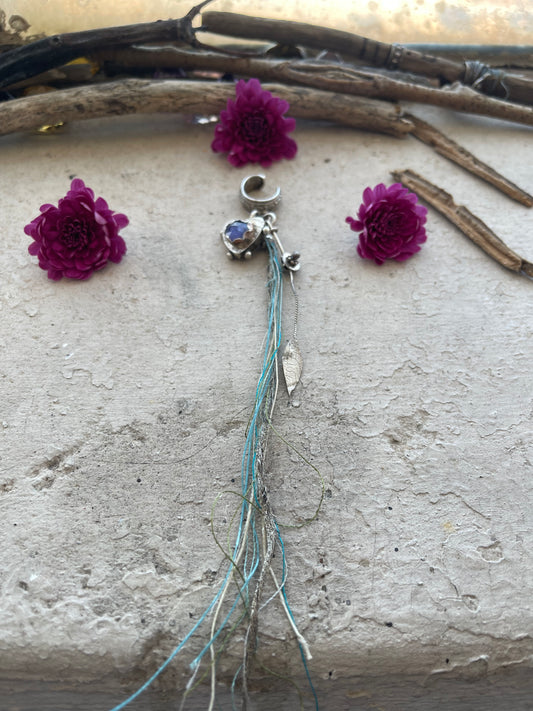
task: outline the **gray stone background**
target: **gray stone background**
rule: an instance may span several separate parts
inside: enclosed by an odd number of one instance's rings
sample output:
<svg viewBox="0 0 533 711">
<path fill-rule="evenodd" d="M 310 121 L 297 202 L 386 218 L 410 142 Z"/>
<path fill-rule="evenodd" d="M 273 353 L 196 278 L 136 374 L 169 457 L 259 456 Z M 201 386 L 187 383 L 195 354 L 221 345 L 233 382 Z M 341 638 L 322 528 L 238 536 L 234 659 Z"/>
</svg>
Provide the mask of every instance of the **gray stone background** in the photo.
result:
<svg viewBox="0 0 533 711">
<path fill-rule="evenodd" d="M 266 321 L 266 257 L 262 253 L 246 264 L 227 261 L 218 236 L 224 222 L 244 215 L 237 198 L 240 181 L 258 167 L 236 169 L 210 150 L 213 128 L 178 117 L 145 116 L 79 123 L 56 135 L 17 135 L 1 139 L 2 249 L 0 255 L 1 380 L 0 523 L 0 710 L 5 711 L 76 709 L 107 710 L 137 688 L 180 641 L 217 590 L 225 569 L 210 530 L 211 509 L 219 491 L 237 488 L 245 430 L 260 369 Z M 283 187 L 283 202 L 278 211 L 281 238 L 288 248 L 301 250 L 299 339 L 305 362 L 303 378 L 291 402 L 281 393 L 275 417 L 277 430 L 321 472 L 327 493 L 317 521 L 301 529 L 283 529 L 289 568 L 288 593 L 296 619 L 313 652 L 310 669 L 323 709 L 523 710 L 532 708 L 532 525 L 531 356 L 533 283 L 498 266 L 430 208 L 427 245 L 408 262 L 377 266 L 356 256 L 356 237 L 343 220 L 357 211 L 364 187 L 390 181 L 389 171 L 411 167 L 442 187 L 489 224 L 515 251 L 532 261 L 531 212 L 445 161 L 422 143 L 301 121 L 297 127 L 298 156 L 267 169 L 267 185 Z M 127 257 L 84 282 L 51 282 L 28 254 L 23 226 L 38 214 L 39 205 L 63 197 L 74 175 L 81 178 L 116 211 L 128 214 Z M 523 127 L 418 107 L 414 110 L 525 189 L 533 191 L 531 131 Z M 295 523 L 314 513 L 321 491 L 319 476 L 286 443 L 272 438 L 268 485 L 280 523 Z M 262 661 L 292 674 L 303 688 L 306 708 L 312 708 L 296 645 L 275 602 L 265 610 L 260 639 Z M 191 659 L 206 641 L 200 635 L 131 709 L 177 709 Z M 298 709 L 292 686 L 266 678 L 254 686 L 256 709 Z M 215 527 L 222 537 L 236 505 L 229 495 L 215 508 Z M 221 678 L 227 680 L 238 663 L 238 646 L 222 663 Z M 202 690 L 185 708 L 206 709 Z M 232 708 L 222 685 L 218 708 Z M 287 325 L 292 321 L 292 303 L 287 290 Z"/>
</svg>

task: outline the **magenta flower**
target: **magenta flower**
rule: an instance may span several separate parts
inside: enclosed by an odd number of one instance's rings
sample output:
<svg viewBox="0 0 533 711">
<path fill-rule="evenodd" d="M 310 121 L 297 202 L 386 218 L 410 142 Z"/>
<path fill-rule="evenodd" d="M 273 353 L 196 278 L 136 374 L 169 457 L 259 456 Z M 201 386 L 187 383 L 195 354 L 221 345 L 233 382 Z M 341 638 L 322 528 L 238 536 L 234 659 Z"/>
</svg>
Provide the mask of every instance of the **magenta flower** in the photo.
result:
<svg viewBox="0 0 533 711">
<path fill-rule="evenodd" d="M 297 153 L 297 143 L 286 135 L 295 128 L 295 119 L 282 116 L 290 109 L 288 102 L 274 96 L 268 91 L 262 89 L 259 80 L 252 78 L 247 82 L 241 79 L 236 85 L 236 101 L 228 99 L 227 108 L 220 113 L 220 121 L 215 128 L 215 137 L 211 145 L 213 151 L 228 153 L 228 161 L 237 168 L 249 162 L 259 163 L 264 167 L 269 167 L 273 162 L 283 158 L 292 159 Z"/>
<path fill-rule="evenodd" d="M 357 250 L 360 257 L 374 260 L 378 264 L 383 264 L 386 259 L 394 259 L 398 261 L 404 261 L 420 250 L 420 245 L 427 240 L 424 226 L 426 219 L 427 209 L 419 204 L 417 195 L 410 192 L 398 182 L 387 188 L 382 182 L 373 189 L 367 187 L 363 193 L 363 203 L 359 208 L 357 219 L 347 216 L 346 221 L 354 232 L 360 232 Z"/>
<path fill-rule="evenodd" d="M 41 214 L 24 228 L 25 233 L 34 239 L 28 248 L 30 254 L 38 257 L 40 267 L 48 272 L 48 277 L 53 280 L 59 280 L 63 277 L 84 280 L 89 278 L 93 272 L 102 269 L 108 261 L 119 263 L 126 251 L 126 244 L 118 232 L 130 222 L 125 215 L 113 212 L 101 196 L 94 201 L 94 192 L 79 179 L 74 179 L 65 197 L 60 199 L 57 207 L 47 203 L 40 207 Z"/>
</svg>

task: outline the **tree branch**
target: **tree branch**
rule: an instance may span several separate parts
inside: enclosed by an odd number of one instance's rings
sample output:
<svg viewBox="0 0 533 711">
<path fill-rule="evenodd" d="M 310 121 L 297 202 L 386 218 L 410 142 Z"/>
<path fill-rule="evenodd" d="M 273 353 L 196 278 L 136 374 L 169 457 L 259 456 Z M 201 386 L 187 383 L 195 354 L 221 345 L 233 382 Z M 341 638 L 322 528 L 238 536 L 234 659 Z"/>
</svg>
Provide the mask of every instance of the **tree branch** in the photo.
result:
<svg viewBox="0 0 533 711">
<path fill-rule="evenodd" d="M 423 53 L 436 54 L 440 57 L 463 63 L 467 59 L 480 61 L 498 68 L 505 67 L 519 69 L 533 69 L 533 45 L 498 45 L 478 44 L 472 45 L 460 44 L 456 45 L 450 44 L 437 44 L 414 43 L 405 45 L 406 47 Z"/>
<path fill-rule="evenodd" d="M 459 165 L 478 177 L 491 184 L 499 190 L 513 199 L 528 207 L 533 207 L 533 196 L 523 190 L 486 164 L 479 160 L 474 155 L 442 133 L 432 125 L 409 113 L 404 113 L 405 117 L 411 121 L 413 125 L 412 135 L 432 147 L 436 152 Z"/>
<path fill-rule="evenodd" d="M 16 48 L 0 55 L 0 88 L 1 88 L 56 67 L 104 47 L 112 45 L 118 46 L 139 43 L 176 41 L 191 45 L 195 43 L 195 32 L 192 27 L 192 20 L 210 0 L 205 0 L 198 5 L 192 8 L 186 16 L 180 19 L 137 24 L 61 34 L 44 38 Z"/>
<path fill-rule="evenodd" d="M 522 106 L 482 95 L 470 88 L 459 85 L 451 89 L 438 89 L 395 79 L 381 74 L 364 71 L 342 64 L 335 64 L 314 60 L 277 60 L 254 56 L 238 57 L 211 52 L 198 52 L 177 48 L 154 49 L 143 48 L 122 50 L 105 50 L 94 56 L 100 61 L 112 61 L 123 67 L 207 69 L 247 76 L 252 76 L 265 80 L 310 86 L 325 91 L 390 100 L 401 100 L 438 106 L 453 110 L 507 120 L 533 126 L 533 107 Z"/>
<path fill-rule="evenodd" d="M 182 113 L 215 114 L 225 108 L 228 98 L 233 98 L 235 94 L 234 84 L 228 83 L 182 80 L 156 80 L 127 79 L 119 81 L 60 90 L 0 103 L 0 135 L 36 129 L 45 124 L 50 125 L 78 120 L 139 113 L 155 113 L 159 112 Z M 351 127 L 384 133 L 398 137 L 405 136 L 412 128 L 410 121 L 403 118 L 398 107 L 387 102 L 347 96 L 300 87 L 290 87 L 279 85 L 264 85 L 266 89 L 290 103 L 292 117 L 334 121 Z"/>
<path fill-rule="evenodd" d="M 214 33 L 229 36 L 268 40 L 287 45 L 300 45 L 320 50 L 329 50 L 367 62 L 376 66 L 394 68 L 436 78 L 442 83 L 467 82 L 469 73 L 477 89 L 488 94 L 505 97 L 513 101 L 533 105 L 533 80 L 520 75 L 487 72 L 482 76 L 477 77 L 467 70 L 465 64 L 395 45 L 387 44 L 354 34 L 298 22 L 258 18 L 232 13 L 211 11 L 202 14 L 202 29 Z"/>
<path fill-rule="evenodd" d="M 415 192 L 425 201 L 435 208 L 492 258 L 507 269 L 533 277 L 533 264 L 523 259 L 506 245 L 484 222 L 465 207 L 456 205 L 451 195 L 442 189 L 411 170 L 404 170 L 391 172 L 394 179 Z"/>
<path fill-rule="evenodd" d="M 217 113 L 224 108 L 228 98 L 234 97 L 233 84 L 186 80 L 155 81 L 135 79 L 119 81 L 74 88 L 18 99 L 0 104 L 0 135 L 21 131 L 34 130 L 42 126 L 113 115 L 156 112 Z M 528 206 L 533 205 L 532 197 L 433 127 L 414 116 L 402 112 L 399 106 L 372 99 L 358 98 L 346 95 L 307 88 L 276 85 L 270 89 L 291 104 L 291 114 L 298 118 L 328 120 L 355 128 L 380 132 L 400 137 L 410 132 L 435 150 L 477 176 L 489 182 L 509 196 Z M 222 59 L 228 69 L 237 67 L 267 76 L 280 76 L 279 72 L 271 70 L 281 64 L 266 60 L 220 57 L 216 55 L 214 60 Z M 179 64 L 183 65 L 183 56 L 194 66 L 213 67 L 211 55 L 174 50 L 168 56 L 181 58 Z M 155 56 L 159 63 L 161 51 L 140 52 L 141 57 Z M 127 56 L 135 62 L 139 52 L 126 51 Z M 258 64 L 265 65 L 269 71 L 256 71 Z M 478 97 L 486 101 L 495 101 L 484 97 Z M 111 54 L 116 59 L 117 50 Z"/>
</svg>

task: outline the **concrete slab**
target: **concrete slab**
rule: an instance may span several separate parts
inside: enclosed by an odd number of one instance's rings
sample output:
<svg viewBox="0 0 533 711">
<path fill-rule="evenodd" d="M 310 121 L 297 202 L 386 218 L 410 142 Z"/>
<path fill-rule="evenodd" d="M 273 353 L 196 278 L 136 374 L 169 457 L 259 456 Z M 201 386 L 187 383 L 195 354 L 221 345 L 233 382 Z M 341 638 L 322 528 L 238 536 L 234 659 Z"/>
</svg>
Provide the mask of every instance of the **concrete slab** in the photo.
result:
<svg viewBox="0 0 533 711">
<path fill-rule="evenodd" d="M 266 315 L 265 255 L 244 264 L 227 261 L 217 235 L 224 222 L 243 215 L 238 199 L 239 181 L 258 168 L 235 169 L 209 149 L 213 129 L 176 117 L 147 116 L 79 123 L 56 135 L 17 135 L 0 140 L 3 246 L 0 256 L 1 363 L 0 562 L 0 709 L 5 710 L 109 709 L 137 688 L 185 635 L 219 586 L 224 562 L 209 530 L 213 503 L 219 491 L 236 488 L 245 429 L 259 373 Z M 302 271 L 297 275 L 304 374 L 292 403 L 281 394 L 275 420 L 281 435 L 321 471 L 327 493 L 318 520 L 305 528 L 284 530 L 289 572 L 288 592 L 295 616 L 313 651 L 310 669 L 323 709 L 518 710 L 531 708 L 533 631 L 531 368 L 533 318 L 531 281 L 502 269 L 433 211 L 428 214 L 428 242 L 413 260 L 379 267 L 356 257 L 355 238 L 343 219 L 356 213 L 364 187 L 390 181 L 390 169 L 413 168 L 444 188 L 483 219 L 517 252 L 532 261 L 531 212 L 456 168 L 421 143 L 303 122 L 297 127 L 298 157 L 267 170 L 269 185 L 281 185 L 284 199 L 278 213 L 282 240 L 302 253 Z M 63 196 L 73 176 L 81 177 L 117 211 L 128 214 L 127 257 L 84 282 L 50 282 L 28 254 L 24 225 L 36 216 L 40 205 Z M 412 108 L 527 190 L 533 191 L 531 131 L 520 126 Z M 320 497 L 320 478 L 289 447 L 272 439 L 269 487 L 279 521 L 291 524 L 314 512 Z M 264 612 L 260 659 L 296 677 L 310 703 L 296 646 L 275 603 Z M 206 640 L 200 635 L 132 709 L 173 709 L 189 676 L 188 664 Z M 265 678 L 254 687 L 256 708 L 298 709 L 293 687 Z M 222 536 L 236 504 L 228 495 L 215 510 L 216 529 Z M 227 680 L 238 663 L 236 649 L 221 663 L 221 678 Z M 206 708 L 202 689 L 187 708 Z M 232 708 L 222 686 L 219 708 Z"/>
</svg>

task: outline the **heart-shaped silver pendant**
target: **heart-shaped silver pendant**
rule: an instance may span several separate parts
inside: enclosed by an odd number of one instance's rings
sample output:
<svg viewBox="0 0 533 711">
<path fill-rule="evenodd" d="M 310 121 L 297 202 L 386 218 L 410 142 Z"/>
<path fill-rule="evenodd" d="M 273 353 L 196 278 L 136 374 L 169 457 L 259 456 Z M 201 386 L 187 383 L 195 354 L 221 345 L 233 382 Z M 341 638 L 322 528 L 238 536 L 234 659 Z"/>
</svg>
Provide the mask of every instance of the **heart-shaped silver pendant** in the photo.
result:
<svg viewBox="0 0 533 711">
<path fill-rule="evenodd" d="M 221 232 L 221 237 L 224 245 L 228 252 L 228 256 L 237 259 L 250 258 L 253 252 L 262 245 L 263 239 L 263 231 L 265 227 L 265 220 L 259 216 L 251 216 L 247 219 L 243 220 L 235 220 L 227 223 Z"/>
</svg>

